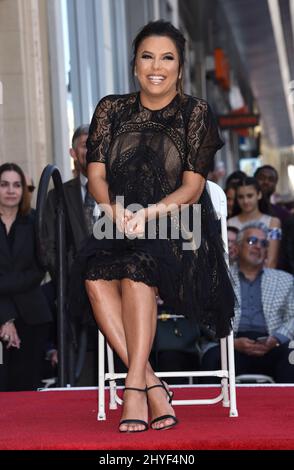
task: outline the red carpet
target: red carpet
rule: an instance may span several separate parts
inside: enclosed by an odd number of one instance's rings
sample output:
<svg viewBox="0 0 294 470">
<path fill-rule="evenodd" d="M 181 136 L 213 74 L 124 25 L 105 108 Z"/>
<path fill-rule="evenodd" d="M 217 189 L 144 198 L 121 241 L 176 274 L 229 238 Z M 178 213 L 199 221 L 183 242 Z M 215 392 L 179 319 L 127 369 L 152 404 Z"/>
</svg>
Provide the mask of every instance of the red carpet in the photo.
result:
<svg viewBox="0 0 294 470">
<path fill-rule="evenodd" d="M 163 432 L 149 430 L 138 434 L 120 434 L 117 430 L 121 410 L 107 411 L 107 421 L 96 421 L 97 409 L 97 392 L 92 390 L 74 391 L 0 393 L 1 406 L 0 431 L 0 450 L 24 449 L 71 450 L 86 449 L 115 450 L 122 449 L 129 450 L 142 449 L 146 450 L 159 449 L 171 450 L 250 449 L 294 449 L 294 387 L 268 387 L 237 387 L 238 418 L 229 418 L 228 409 L 219 404 L 202 406 L 177 406 L 176 411 L 180 422 L 178 426 L 171 430 Z M 175 388 L 175 399 L 208 397 L 215 396 L 215 389 L 200 388 Z"/>
</svg>

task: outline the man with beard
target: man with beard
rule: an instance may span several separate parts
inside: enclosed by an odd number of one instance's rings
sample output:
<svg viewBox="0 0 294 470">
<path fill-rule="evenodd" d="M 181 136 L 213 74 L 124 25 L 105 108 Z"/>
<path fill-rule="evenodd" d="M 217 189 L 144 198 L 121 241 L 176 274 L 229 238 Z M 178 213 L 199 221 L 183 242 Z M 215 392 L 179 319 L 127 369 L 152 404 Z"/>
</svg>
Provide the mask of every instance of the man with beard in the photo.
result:
<svg viewBox="0 0 294 470">
<path fill-rule="evenodd" d="M 282 224 L 286 221 L 289 216 L 288 211 L 279 205 L 271 203 L 271 196 L 275 193 L 278 180 L 278 173 L 276 169 L 270 165 L 265 165 L 260 167 L 255 171 L 254 176 L 258 182 L 263 196 L 263 204 L 262 211 L 268 214 L 280 219 Z"/>
<path fill-rule="evenodd" d="M 264 268 L 264 264 L 267 254 L 267 228 L 261 223 L 250 223 L 239 232 L 237 239 L 239 256 L 237 265 L 233 266 L 231 270 L 235 286 L 235 291 L 237 300 L 233 328 L 235 337 L 234 342 L 236 366 L 236 374 L 265 374 L 273 377 L 276 382 L 289 383 L 294 382 L 294 364 L 290 364 L 289 357 L 290 350 L 288 345 L 294 336 L 294 277 L 290 274 L 276 269 Z M 205 370 L 217 370 L 220 366 L 220 357 L 219 346 L 214 343 L 206 344 L 201 367 Z"/>
</svg>

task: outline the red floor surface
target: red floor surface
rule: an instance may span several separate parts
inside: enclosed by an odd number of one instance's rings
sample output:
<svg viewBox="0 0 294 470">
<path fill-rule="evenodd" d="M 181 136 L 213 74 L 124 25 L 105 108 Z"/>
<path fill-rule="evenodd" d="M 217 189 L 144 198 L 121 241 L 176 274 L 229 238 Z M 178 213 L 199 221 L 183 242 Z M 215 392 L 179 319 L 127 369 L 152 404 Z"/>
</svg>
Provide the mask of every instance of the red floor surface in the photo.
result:
<svg viewBox="0 0 294 470">
<path fill-rule="evenodd" d="M 0 429 L 0 450 L 52 449 L 61 450 L 65 449 L 76 450 L 87 449 L 98 450 L 129 450 L 142 449 L 146 450 L 159 449 L 164 450 L 255 449 L 294 449 L 294 387 L 269 387 L 241 387 L 237 389 L 238 418 L 230 418 L 228 409 L 219 404 L 195 406 L 179 406 L 175 407 L 180 423 L 174 428 L 164 432 L 150 430 L 146 432 L 134 434 L 122 434 L 117 431 L 121 410 L 107 411 L 107 421 L 97 421 L 97 392 L 90 390 L 76 391 L 72 390 L 66 391 L 0 393 L 1 410 Z M 214 388 L 175 388 L 175 399 L 190 398 L 209 398 L 216 395 Z"/>
</svg>

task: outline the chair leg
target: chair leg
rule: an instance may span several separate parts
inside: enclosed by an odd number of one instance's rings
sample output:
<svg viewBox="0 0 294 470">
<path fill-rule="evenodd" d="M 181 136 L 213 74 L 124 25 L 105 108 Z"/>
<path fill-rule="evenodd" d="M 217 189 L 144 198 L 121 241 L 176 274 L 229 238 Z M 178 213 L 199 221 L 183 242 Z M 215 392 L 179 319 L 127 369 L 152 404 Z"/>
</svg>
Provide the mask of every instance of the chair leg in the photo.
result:
<svg viewBox="0 0 294 470">
<path fill-rule="evenodd" d="M 97 420 L 106 420 L 105 407 L 105 367 L 104 363 L 105 359 L 105 340 L 103 335 L 99 330 L 98 335 L 98 413 Z"/>
<path fill-rule="evenodd" d="M 110 347 L 107 342 L 107 351 L 108 371 L 111 378 L 109 382 L 110 390 L 110 397 L 109 408 L 113 410 L 113 409 L 117 409 L 116 394 L 116 385 L 114 367 L 114 360 L 113 351 L 111 347 Z"/>
<path fill-rule="evenodd" d="M 228 361 L 227 356 L 228 352 L 227 351 L 227 338 L 221 338 L 220 342 L 221 356 L 221 369 L 224 370 L 228 370 Z M 229 402 L 230 404 L 229 398 L 228 383 L 228 379 L 227 377 L 223 377 L 221 381 L 222 391 L 223 397 L 222 404 L 223 402 L 223 407 L 229 407 Z"/>
<path fill-rule="evenodd" d="M 230 416 L 233 417 L 238 417 L 238 414 L 236 402 L 236 393 L 235 372 L 234 347 L 234 344 L 233 333 L 232 331 L 228 337 L 228 351 L 229 371 L 229 375 L 230 397 Z"/>
<path fill-rule="evenodd" d="M 175 405 L 189 405 L 214 404 L 222 401 L 223 406 L 230 407 L 230 417 L 237 417 L 238 415 L 236 404 L 235 371 L 234 366 L 234 355 L 233 332 L 229 337 L 221 339 L 221 362 L 222 372 L 229 376 L 222 378 L 222 389 L 220 394 L 216 398 L 205 400 L 179 400 L 174 402 Z M 124 374 L 115 374 L 114 369 L 113 352 L 107 343 L 107 356 L 109 373 L 105 375 L 105 338 L 99 330 L 98 337 L 98 362 L 99 366 L 98 373 L 99 384 L 98 397 L 98 420 L 106 420 L 105 405 L 105 377 L 109 378 L 110 384 L 110 409 L 116 408 L 117 404 L 122 404 L 122 400 L 116 395 L 116 378 L 126 375 Z M 185 373 L 177 373 L 173 372 L 170 376 L 185 376 Z M 158 377 L 163 374 L 157 373 Z M 228 388 L 229 381 L 230 391 Z"/>
</svg>

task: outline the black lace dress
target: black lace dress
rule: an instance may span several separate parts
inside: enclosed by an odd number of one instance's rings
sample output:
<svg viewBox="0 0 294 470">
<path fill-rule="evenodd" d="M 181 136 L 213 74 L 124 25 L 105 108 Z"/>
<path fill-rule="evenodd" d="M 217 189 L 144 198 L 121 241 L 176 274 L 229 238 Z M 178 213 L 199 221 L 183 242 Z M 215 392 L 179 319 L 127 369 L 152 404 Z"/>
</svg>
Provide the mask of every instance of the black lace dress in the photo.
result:
<svg viewBox="0 0 294 470">
<path fill-rule="evenodd" d="M 124 207 L 137 203 L 144 207 L 158 202 L 181 186 L 183 171 L 192 171 L 200 174 L 206 178 L 216 151 L 224 145 L 219 137 L 217 128 L 208 104 L 203 100 L 186 95 L 182 96 L 178 95 L 165 107 L 159 110 L 153 111 L 143 107 L 140 101 L 139 92 L 127 95 L 114 95 L 103 98 L 97 106 L 92 119 L 87 145 L 88 149 L 87 162 L 105 162 L 110 198 L 113 202 L 116 196 L 124 196 Z M 201 208 L 201 244 L 197 248 L 195 243 L 193 249 L 184 250 L 182 231 L 177 240 L 173 238 L 169 230 L 165 238 L 106 239 L 98 240 L 92 237 L 77 258 L 76 264 L 83 267 L 83 278 L 92 280 L 103 279 L 107 280 L 129 278 L 158 288 L 159 295 L 174 312 L 194 317 L 199 322 L 214 331 L 219 338 L 230 332 L 234 303 L 234 296 L 223 255 L 223 248 L 217 220 L 208 194 L 205 189 L 199 201 Z M 168 220 L 169 229 L 174 222 L 172 215 Z"/>
</svg>

